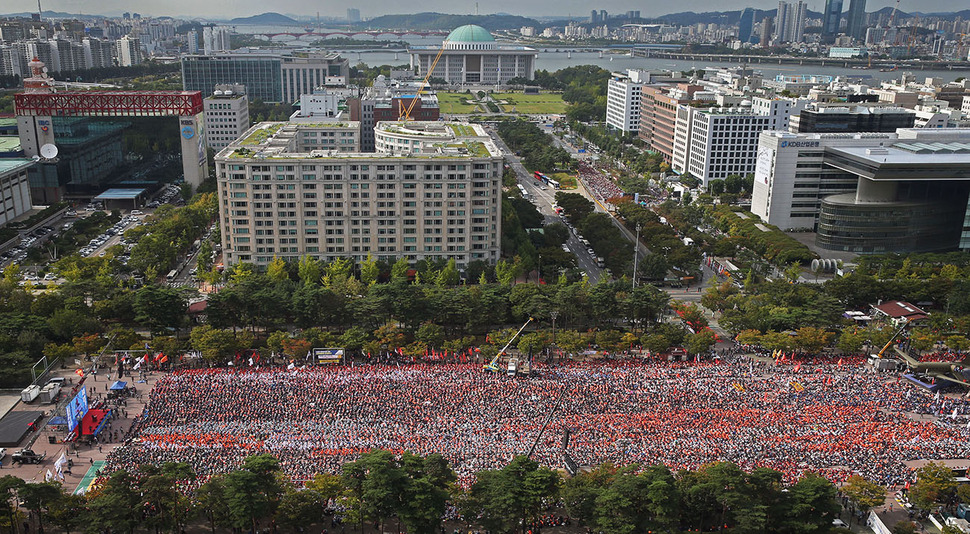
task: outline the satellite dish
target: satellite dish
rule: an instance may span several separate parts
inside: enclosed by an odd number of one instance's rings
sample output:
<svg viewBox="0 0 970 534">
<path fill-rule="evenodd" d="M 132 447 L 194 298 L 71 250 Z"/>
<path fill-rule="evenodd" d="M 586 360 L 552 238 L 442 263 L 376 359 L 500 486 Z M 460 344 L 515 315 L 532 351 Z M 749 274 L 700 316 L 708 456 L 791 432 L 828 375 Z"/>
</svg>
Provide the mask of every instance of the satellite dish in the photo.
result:
<svg viewBox="0 0 970 534">
<path fill-rule="evenodd" d="M 43 157 L 47 159 L 51 159 L 56 157 L 58 153 L 57 147 L 53 144 L 46 144 L 41 147 L 40 152 Z"/>
</svg>

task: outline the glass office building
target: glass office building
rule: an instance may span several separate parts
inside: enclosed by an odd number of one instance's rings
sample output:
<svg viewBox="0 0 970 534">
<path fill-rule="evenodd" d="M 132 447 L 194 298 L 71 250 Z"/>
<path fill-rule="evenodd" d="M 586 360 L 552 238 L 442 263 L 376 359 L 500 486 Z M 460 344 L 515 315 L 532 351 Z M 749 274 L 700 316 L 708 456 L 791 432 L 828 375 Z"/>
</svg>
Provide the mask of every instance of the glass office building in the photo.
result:
<svg viewBox="0 0 970 534">
<path fill-rule="evenodd" d="M 283 102 L 283 91 L 281 58 L 277 56 L 216 55 L 208 56 L 198 56 L 183 56 L 181 63 L 182 67 L 183 89 L 189 91 L 200 91 L 205 95 L 210 95 L 215 85 L 232 84 L 240 84 L 246 86 L 250 100 L 257 100 L 265 102 Z"/>
</svg>

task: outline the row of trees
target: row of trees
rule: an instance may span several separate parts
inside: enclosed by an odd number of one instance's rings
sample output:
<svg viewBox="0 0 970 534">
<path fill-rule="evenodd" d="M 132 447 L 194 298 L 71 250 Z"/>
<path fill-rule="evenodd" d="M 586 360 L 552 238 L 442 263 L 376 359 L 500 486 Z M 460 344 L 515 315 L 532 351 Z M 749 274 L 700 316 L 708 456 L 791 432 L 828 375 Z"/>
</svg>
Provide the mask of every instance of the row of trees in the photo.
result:
<svg viewBox="0 0 970 534">
<path fill-rule="evenodd" d="M 551 143 L 547 134 L 540 128 L 536 124 L 519 119 L 501 121 L 498 125 L 497 131 L 503 140 L 511 150 L 521 155 L 523 164 L 531 170 L 549 173 L 558 168 L 574 168 L 575 162 L 568 151 Z"/>
<path fill-rule="evenodd" d="M 617 275 L 622 275 L 631 272 L 633 253 L 633 245 L 614 224 L 612 218 L 608 214 L 595 212 L 593 203 L 580 194 L 561 192 L 556 193 L 555 198 L 558 205 L 562 208 L 567 220 L 575 226 L 583 237 L 588 241 L 598 257 L 603 258 L 607 268 Z"/>
<path fill-rule="evenodd" d="M 393 521 L 397 530 L 418 533 L 438 532 L 450 503 L 462 516 L 464 524 L 478 526 L 495 533 L 526 532 L 543 514 L 567 515 L 595 531 L 621 534 L 654 531 L 734 529 L 745 532 L 814 533 L 827 532 L 839 511 L 833 484 L 809 472 L 791 486 L 784 483 L 782 473 L 761 467 L 749 473 L 728 462 L 710 464 L 693 471 L 672 472 L 662 465 L 617 467 L 606 464 L 568 479 L 524 456 L 516 457 L 503 468 L 479 471 L 469 487 L 462 488 L 447 461 L 439 455 L 420 456 L 405 452 L 399 455 L 375 449 L 342 466 L 338 474 L 318 474 L 299 489 L 282 474 L 277 458 L 267 454 L 248 457 L 239 468 L 213 477 L 197 486 L 194 470 L 183 462 L 115 471 L 97 488 L 85 496 L 63 493 L 58 483 L 31 484 L 11 476 L 0 478 L 0 493 L 6 496 L 0 516 L 14 523 L 22 513 L 16 502 L 33 513 L 39 532 L 52 525 L 66 532 L 131 532 L 146 530 L 177 532 L 191 524 L 205 523 L 214 533 L 217 527 L 255 531 L 268 524 L 293 533 L 314 525 L 344 522 L 362 530 L 365 523 L 375 524 L 379 530 Z M 868 491 L 859 506 L 874 501 L 871 489 L 864 480 L 858 484 Z M 558 501 L 564 503 L 565 509 L 550 506 Z"/>
</svg>

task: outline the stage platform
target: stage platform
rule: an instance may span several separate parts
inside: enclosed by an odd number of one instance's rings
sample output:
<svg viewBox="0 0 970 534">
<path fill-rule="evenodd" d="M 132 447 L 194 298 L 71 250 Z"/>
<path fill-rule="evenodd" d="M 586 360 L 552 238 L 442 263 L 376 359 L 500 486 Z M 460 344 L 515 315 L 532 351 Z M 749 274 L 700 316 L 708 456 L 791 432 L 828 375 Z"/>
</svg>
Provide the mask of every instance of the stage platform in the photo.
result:
<svg viewBox="0 0 970 534">
<path fill-rule="evenodd" d="M 33 422 L 38 425 L 43 415 L 43 411 L 10 411 L 0 421 L 0 446 L 5 447 L 14 447 L 18 446 L 29 431 L 29 424 Z"/>
</svg>

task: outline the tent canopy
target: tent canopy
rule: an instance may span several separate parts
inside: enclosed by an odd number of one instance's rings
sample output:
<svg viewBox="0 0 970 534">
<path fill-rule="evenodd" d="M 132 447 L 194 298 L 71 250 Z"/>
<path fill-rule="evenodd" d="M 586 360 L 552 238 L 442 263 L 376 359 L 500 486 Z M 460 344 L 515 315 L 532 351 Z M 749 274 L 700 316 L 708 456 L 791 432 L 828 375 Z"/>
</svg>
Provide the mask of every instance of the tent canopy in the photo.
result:
<svg viewBox="0 0 970 534">
<path fill-rule="evenodd" d="M 112 391 L 121 391 L 127 388 L 127 382 L 121 381 L 116 381 L 108 388 Z"/>
<path fill-rule="evenodd" d="M 49 420 L 47 424 L 50 425 L 67 425 L 67 419 L 63 416 L 55 416 Z"/>
</svg>

